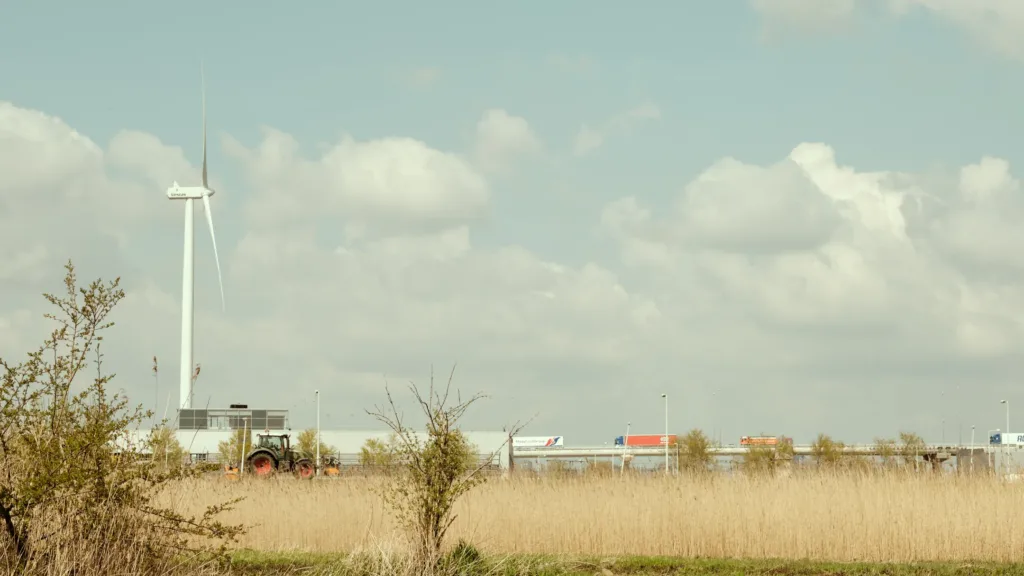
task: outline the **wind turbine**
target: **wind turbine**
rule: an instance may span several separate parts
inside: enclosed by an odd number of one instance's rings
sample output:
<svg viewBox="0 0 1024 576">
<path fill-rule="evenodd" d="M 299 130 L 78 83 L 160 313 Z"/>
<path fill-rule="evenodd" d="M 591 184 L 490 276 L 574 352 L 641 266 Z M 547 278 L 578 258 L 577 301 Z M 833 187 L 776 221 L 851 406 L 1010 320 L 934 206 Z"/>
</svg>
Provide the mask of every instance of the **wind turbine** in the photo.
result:
<svg viewBox="0 0 1024 576">
<path fill-rule="evenodd" d="M 193 365 L 194 305 L 194 209 L 193 200 L 202 199 L 212 241 L 218 275 L 223 311 L 225 307 L 224 292 L 209 199 L 216 192 L 208 186 L 207 171 L 205 93 L 205 80 L 201 70 L 202 83 L 203 158 L 202 163 L 202 186 L 185 187 L 179 185 L 175 180 L 167 192 L 168 199 L 185 201 L 184 255 L 182 293 L 181 367 L 180 372 L 180 408 L 185 409 L 191 408 Z"/>
</svg>

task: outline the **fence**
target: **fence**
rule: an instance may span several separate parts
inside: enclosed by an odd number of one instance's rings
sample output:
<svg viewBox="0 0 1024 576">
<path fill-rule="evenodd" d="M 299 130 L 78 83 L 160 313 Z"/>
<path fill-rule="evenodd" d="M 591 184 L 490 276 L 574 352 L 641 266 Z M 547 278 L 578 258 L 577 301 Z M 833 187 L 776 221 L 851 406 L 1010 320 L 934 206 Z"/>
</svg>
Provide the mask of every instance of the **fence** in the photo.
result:
<svg viewBox="0 0 1024 576">
<path fill-rule="evenodd" d="M 363 463 L 360 454 L 337 454 L 321 454 L 321 460 L 322 468 L 333 461 L 343 474 L 355 474 L 370 475 L 379 474 L 387 470 L 390 466 L 384 465 L 368 465 Z M 182 462 L 187 465 L 216 465 L 222 467 L 226 464 L 237 468 L 239 463 L 237 457 L 228 462 L 222 461 L 219 452 L 187 455 Z M 498 457 L 494 457 L 490 454 L 477 454 L 477 465 L 482 466 L 485 472 L 502 470 Z"/>
</svg>

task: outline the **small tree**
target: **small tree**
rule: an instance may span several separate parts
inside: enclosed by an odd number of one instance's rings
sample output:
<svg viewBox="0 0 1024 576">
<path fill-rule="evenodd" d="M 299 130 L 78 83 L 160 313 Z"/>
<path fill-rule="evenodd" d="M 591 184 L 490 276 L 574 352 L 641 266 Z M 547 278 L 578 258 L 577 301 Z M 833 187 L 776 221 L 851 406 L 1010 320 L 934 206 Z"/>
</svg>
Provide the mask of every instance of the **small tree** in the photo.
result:
<svg viewBox="0 0 1024 576">
<path fill-rule="evenodd" d="M 775 449 L 777 460 L 783 460 L 792 461 L 795 455 L 795 451 L 792 437 L 781 437 Z"/>
<path fill-rule="evenodd" d="M 843 443 L 834 441 L 831 437 L 825 434 L 819 434 L 811 446 L 812 455 L 819 469 L 824 469 L 835 470 L 839 465 L 842 458 L 845 447 Z"/>
<path fill-rule="evenodd" d="M 677 450 L 681 470 L 693 473 L 703 473 L 708 472 L 712 464 L 711 441 L 702 430 L 696 428 L 691 430 L 682 438 Z"/>
<path fill-rule="evenodd" d="M 454 406 L 448 403 L 454 367 L 443 390 L 435 390 L 432 373 L 429 392 L 425 396 L 410 382 L 410 389 L 427 422 L 424 438 L 413 431 L 398 411 L 389 389 L 385 386 L 387 405 L 367 412 L 393 430 L 395 442 L 390 448 L 397 464 L 382 491 L 383 499 L 416 542 L 414 563 L 421 574 L 431 574 L 437 568 L 446 534 L 456 517 L 454 507 L 458 499 L 485 480 L 481 473 L 486 464 L 472 466 L 474 449 L 458 428 L 458 423 L 469 407 L 484 396 L 475 395 L 464 401 L 457 396 Z M 520 430 L 517 425 L 509 435 L 513 436 Z"/>
<path fill-rule="evenodd" d="M 202 518 L 188 518 L 154 504 L 155 493 L 169 480 L 190 475 L 189 469 L 177 468 L 161 474 L 152 459 L 142 459 L 143 445 L 138 445 L 130 432 L 152 414 L 129 406 L 126 398 L 106 390 L 113 377 L 103 372 L 101 348 L 103 333 L 114 325 L 107 318 L 124 295 L 117 280 L 106 284 L 98 280 L 79 289 L 71 262 L 67 262 L 63 296 L 43 295 L 58 312 L 44 315 L 57 325 L 41 346 L 17 366 L 0 359 L 0 524 L 21 573 L 46 565 L 55 558 L 76 558 L 76 569 L 84 573 L 162 572 L 175 553 L 194 550 L 206 538 L 222 539 L 222 546 L 242 532 L 240 526 L 226 526 L 213 519 L 232 502 L 210 508 Z M 132 554 L 130 549 L 146 551 L 141 561 L 135 556 L 130 567 L 113 565 L 119 553 Z M 86 375 L 91 365 L 96 375 Z"/>
<path fill-rule="evenodd" d="M 899 432 L 900 445 L 900 453 L 906 466 L 913 467 L 916 471 L 917 467 L 918 457 L 922 454 L 926 446 L 924 440 L 917 434 L 910 432 Z"/>
<path fill-rule="evenodd" d="M 221 464 L 226 464 L 234 467 L 240 465 L 245 457 L 253 447 L 252 431 L 249 427 L 244 428 L 246 429 L 238 428 L 232 431 L 231 437 L 227 440 L 218 442 L 218 452 Z"/>
<path fill-rule="evenodd" d="M 316 428 L 311 428 L 301 431 L 296 439 L 295 449 L 304 457 L 311 458 L 316 458 Z M 336 448 L 324 443 L 321 437 L 320 446 L 320 453 L 321 457 L 338 452 Z"/>
<path fill-rule="evenodd" d="M 152 456 L 152 461 L 158 470 L 166 471 L 181 467 L 184 463 L 187 453 L 178 440 L 174 430 L 164 425 L 152 429 L 148 441 L 149 450 Z"/>
<path fill-rule="evenodd" d="M 899 451 L 897 447 L 895 439 L 879 438 L 874 438 L 875 449 L 880 457 L 880 463 L 883 469 L 891 468 Z"/>
<path fill-rule="evenodd" d="M 771 476 L 775 474 L 778 466 L 778 459 L 775 447 L 771 445 L 765 445 L 757 444 L 749 446 L 747 452 L 743 455 L 742 467 L 745 472 L 753 476 Z"/>
<path fill-rule="evenodd" d="M 394 465 L 397 459 L 397 454 L 395 448 L 397 441 L 396 437 L 393 433 L 388 441 L 384 441 L 374 438 L 368 439 L 360 449 L 359 460 L 360 465 L 367 469 L 376 470 L 385 470 Z"/>
</svg>

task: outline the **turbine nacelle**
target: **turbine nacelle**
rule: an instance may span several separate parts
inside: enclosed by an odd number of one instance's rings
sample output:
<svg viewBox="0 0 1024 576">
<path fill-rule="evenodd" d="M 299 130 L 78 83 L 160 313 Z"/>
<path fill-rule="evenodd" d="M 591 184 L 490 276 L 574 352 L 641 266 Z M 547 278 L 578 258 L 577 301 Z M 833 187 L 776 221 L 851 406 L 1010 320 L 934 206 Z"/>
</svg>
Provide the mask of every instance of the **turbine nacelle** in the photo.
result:
<svg viewBox="0 0 1024 576">
<path fill-rule="evenodd" d="M 175 181 L 172 186 L 167 191 L 167 197 L 172 200 L 191 199 L 201 200 L 205 196 L 209 197 L 215 194 L 215 191 L 201 186 L 180 186 Z"/>
</svg>

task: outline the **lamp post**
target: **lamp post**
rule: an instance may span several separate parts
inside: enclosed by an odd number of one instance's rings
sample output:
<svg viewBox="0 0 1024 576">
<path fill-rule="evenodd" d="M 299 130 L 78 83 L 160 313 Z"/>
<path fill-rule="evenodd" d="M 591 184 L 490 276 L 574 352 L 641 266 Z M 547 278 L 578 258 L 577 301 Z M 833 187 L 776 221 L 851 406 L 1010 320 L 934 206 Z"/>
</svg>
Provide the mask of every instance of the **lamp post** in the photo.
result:
<svg viewBox="0 0 1024 576">
<path fill-rule="evenodd" d="M 1006 406 L 1006 429 L 1005 434 L 1010 434 L 1010 406 L 1007 399 L 1004 399 L 999 402 Z M 1009 450 L 1007 442 L 1003 441 L 1003 458 L 1004 462 L 1003 464 L 1004 472 L 1008 474 L 1008 458 Z"/>
<path fill-rule="evenodd" d="M 971 466 L 970 471 L 973 477 L 975 465 L 975 427 L 973 424 L 971 427 L 971 446 L 970 450 L 971 456 Z"/>
<path fill-rule="evenodd" d="M 631 422 L 627 422 L 626 434 L 623 439 L 623 454 L 620 472 L 624 476 L 624 469 L 626 460 L 627 452 L 628 441 Z"/>
<path fill-rule="evenodd" d="M 243 417 L 242 421 L 243 421 L 241 444 L 241 452 L 239 464 L 239 478 L 244 472 L 244 465 L 246 449 L 246 434 L 248 423 L 248 419 Z"/>
<path fill-rule="evenodd" d="M 319 476 L 321 467 L 320 460 L 320 401 L 319 389 L 315 390 L 316 402 L 316 427 L 315 470 L 316 476 Z"/>
<path fill-rule="evenodd" d="M 988 430 L 987 433 L 990 439 L 988 444 L 990 449 L 985 453 L 989 454 L 989 463 L 992 467 L 994 473 L 995 472 L 994 449 L 991 449 L 991 437 L 993 432 L 997 433 L 1001 432 L 1000 429 L 995 429 L 993 430 Z"/>
<path fill-rule="evenodd" d="M 665 448 L 664 452 L 665 456 L 665 474 L 667 478 L 669 474 L 669 438 L 668 415 L 668 398 L 666 392 L 660 395 L 664 399 L 665 421 Z"/>
</svg>

